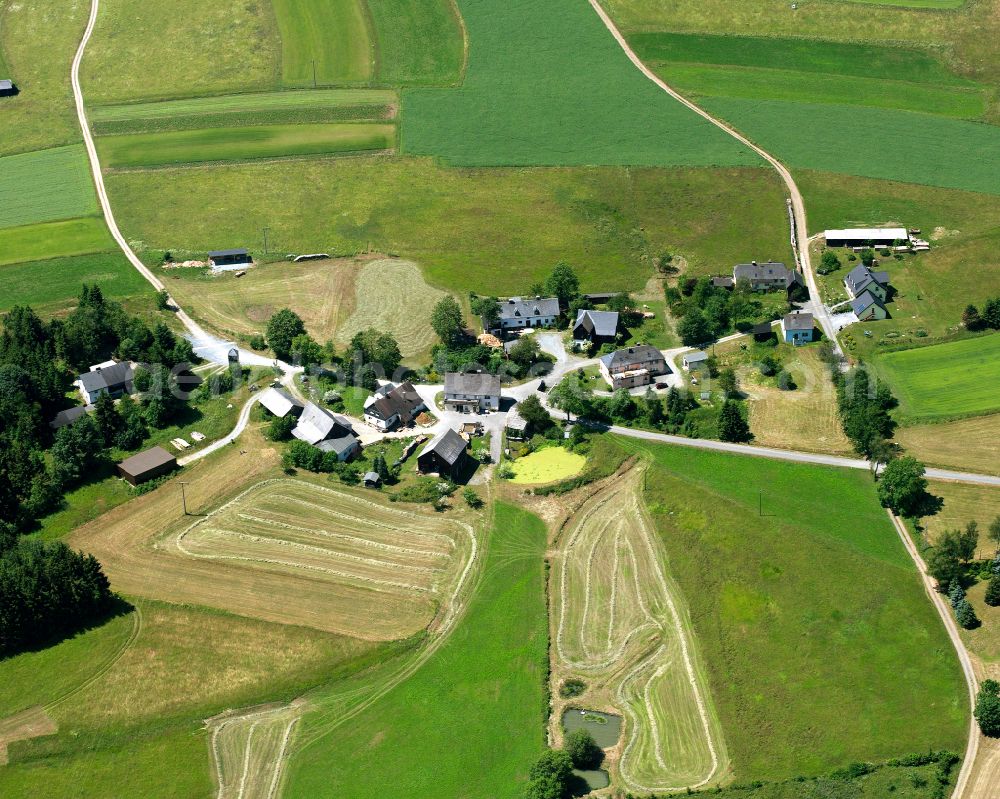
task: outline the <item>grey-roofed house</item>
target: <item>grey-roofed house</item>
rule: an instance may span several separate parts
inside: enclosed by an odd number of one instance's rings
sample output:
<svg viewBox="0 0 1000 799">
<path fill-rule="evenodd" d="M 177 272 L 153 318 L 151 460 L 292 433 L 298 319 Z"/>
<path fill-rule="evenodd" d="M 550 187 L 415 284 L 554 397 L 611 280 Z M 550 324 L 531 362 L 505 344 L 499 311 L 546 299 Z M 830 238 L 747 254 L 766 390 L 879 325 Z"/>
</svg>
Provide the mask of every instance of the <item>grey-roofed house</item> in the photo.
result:
<svg viewBox="0 0 1000 799">
<path fill-rule="evenodd" d="M 730 276 L 716 276 L 712 278 L 713 287 L 727 289 L 733 289 L 735 284 L 734 278 Z"/>
<path fill-rule="evenodd" d="M 590 342 L 598 345 L 614 341 L 617 336 L 619 327 L 619 313 L 612 311 L 599 311 L 586 309 L 579 311 L 573 327 L 572 335 L 574 340 L 579 343 Z"/>
<path fill-rule="evenodd" d="M 799 344 L 814 341 L 815 329 L 813 313 L 803 312 L 786 314 L 781 321 L 781 328 L 784 341 L 788 343 Z"/>
<path fill-rule="evenodd" d="M 94 405 L 89 405 L 85 406 L 81 405 L 60 411 L 49 423 L 50 428 L 57 430 L 63 427 L 74 424 L 86 415 L 94 410 Z"/>
<path fill-rule="evenodd" d="M 865 292 L 851 301 L 851 306 L 852 310 L 857 317 L 859 321 L 865 321 L 882 320 L 888 318 L 888 312 L 880 300 L 869 291 Z"/>
<path fill-rule="evenodd" d="M 460 476 L 465 466 L 467 442 L 458 432 L 449 428 L 432 439 L 417 456 L 417 465 L 420 472 L 426 474 L 434 473 L 453 478 Z"/>
<path fill-rule="evenodd" d="M 546 298 L 538 297 L 530 298 L 512 297 L 500 303 L 499 328 L 503 330 L 517 330 L 526 328 L 547 327 L 554 325 L 559 317 L 560 311 L 558 298 Z"/>
<path fill-rule="evenodd" d="M 884 303 L 888 295 L 889 277 L 888 273 L 884 271 L 874 271 L 862 264 L 852 269 L 844 279 L 844 286 L 852 299 L 859 297 L 867 291 L 877 298 L 880 302 Z"/>
<path fill-rule="evenodd" d="M 472 372 L 466 373 L 450 372 L 445 374 L 444 393 L 444 403 L 446 410 L 464 412 L 481 412 L 485 410 L 499 410 L 501 393 L 500 378 L 496 375 L 484 372 Z"/>
<path fill-rule="evenodd" d="M 326 410 L 308 401 L 305 406 L 296 426 L 291 432 L 294 437 L 312 445 L 325 452 L 336 452 L 340 461 L 345 461 L 352 457 L 360 448 L 359 440 L 355 435 L 350 420 Z"/>
<path fill-rule="evenodd" d="M 364 418 L 367 423 L 382 431 L 388 431 L 399 425 L 409 425 L 420 412 L 425 409 L 425 404 L 419 394 L 410 382 L 404 382 L 398 385 L 387 384 L 366 401 L 364 409 Z"/>
<path fill-rule="evenodd" d="M 702 351 L 695 351 L 684 355 L 682 360 L 683 368 L 690 371 L 693 368 L 699 368 L 707 361 L 708 355 Z"/>
<path fill-rule="evenodd" d="M 137 485 L 168 473 L 177 467 L 176 458 L 162 447 L 157 446 L 132 456 L 117 464 L 117 470 L 119 475 L 132 485 Z"/>
<path fill-rule="evenodd" d="M 11 79 L 0 79 L 0 96 L 12 96 L 18 93 L 17 89 Z"/>
<path fill-rule="evenodd" d="M 799 272 L 787 268 L 783 263 L 775 262 L 760 262 L 753 261 L 746 264 L 737 264 L 733 270 L 733 278 L 734 284 L 744 280 L 748 282 L 752 290 L 757 291 L 790 290 L 793 286 L 802 284 L 802 278 Z"/>
<path fill-rule="evenodd" d="M 259 401 L 262 406 L 275 416 L 283 418 L 290 413 L 296 416 L 300 416 L 304 408 L 305 404 L 282 389 L 271 387 L 260 394 Z"/>
<path fill-rule="evenodd" d="M 643 344 L 618 350 L 600 358 L 600 367 L 603 377 L 613 390 L 642 386 L 653 382 L 654 377 L 669 372 L 663 352 L 650 345 Z"/>
<path fill-rule="evenodd" d="M 90 371 L 79 375 L 78 380 L 81 394 L 85 403 L 89 405 L 94 404 L 101 395 L 108 394 L 114 398 L 133 393 L 134 389 L 133 384 L 134 371 L 131 363 L 125 361 L 113 363 L 109 362 L 92 367 Z"/>
</svg>

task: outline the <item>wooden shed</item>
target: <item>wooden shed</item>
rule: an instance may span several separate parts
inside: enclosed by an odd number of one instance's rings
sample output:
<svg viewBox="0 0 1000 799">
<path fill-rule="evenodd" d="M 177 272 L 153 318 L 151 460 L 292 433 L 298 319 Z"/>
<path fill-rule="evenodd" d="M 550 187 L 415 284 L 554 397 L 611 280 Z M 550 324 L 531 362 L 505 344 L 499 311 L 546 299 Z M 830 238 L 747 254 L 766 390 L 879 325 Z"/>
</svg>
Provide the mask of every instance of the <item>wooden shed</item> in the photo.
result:
<svg viewBox="0 0 1000 799">
<path fill-rule="evenodd" d="M 157 446 L 129 457 L 117 465 L 118 475 L 134 486 L 168 473 L 177 468 L 176 458 L 162 447 Z"/>
</svg>

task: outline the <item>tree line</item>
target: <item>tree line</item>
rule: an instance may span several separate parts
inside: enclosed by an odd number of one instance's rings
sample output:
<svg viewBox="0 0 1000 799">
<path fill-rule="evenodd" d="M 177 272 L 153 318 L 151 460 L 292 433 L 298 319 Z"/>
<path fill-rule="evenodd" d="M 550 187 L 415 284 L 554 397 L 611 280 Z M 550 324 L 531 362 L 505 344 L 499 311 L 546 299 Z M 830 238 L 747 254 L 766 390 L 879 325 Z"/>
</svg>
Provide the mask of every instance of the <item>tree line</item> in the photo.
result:
<svg viewBox="0 0 1000 799">
<path fill-rule="evenodd" d="M 987 329 L 1000 330 L 1000 297 L 994 297 L 986 300 L 981 310 L 974 304 L 968 304 L 962 313 L 962 321 L 967 330 L 974 332 L 982 331 Z"/>
</svg>

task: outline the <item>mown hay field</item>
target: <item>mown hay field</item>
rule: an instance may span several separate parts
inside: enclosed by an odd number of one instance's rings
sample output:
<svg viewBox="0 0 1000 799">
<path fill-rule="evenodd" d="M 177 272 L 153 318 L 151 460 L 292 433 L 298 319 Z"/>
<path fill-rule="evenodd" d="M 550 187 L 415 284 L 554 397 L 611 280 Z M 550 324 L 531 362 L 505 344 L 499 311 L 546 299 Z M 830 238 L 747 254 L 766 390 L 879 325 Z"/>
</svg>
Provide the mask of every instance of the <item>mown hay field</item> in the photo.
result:
<svg viewBox="0 0 1000 799">
<path fill-rule="evenodd" d="M 338 154 L 391 149 L 395 143 L 395 126 L 388 124 L 355 123 L 329 124 L 265 125 L 246 127 L 172 131 L 160 133 L 107 136 L 97 139 L 103 165 L 110 168 L 142 167 L 203 162 L 285 157 L 290 156 Z"/>
<path fill-rule="evenodd" d="M 941 498 L 943 502 L 942 508 L 932 516 L 923 517 L 921 521 L 928 543 L 935 544 L 945 530 L 964 529 L 969 522 L 975 521 L 979 528 L 979 543 L 976 557 L 984 559 L 992 558 L 997 550 L 997 544 L 989 539 L 987 535 L 988 527 L 996 518 L 1000 518 L 1000 489 L 994 486 L 987 486 L 938 480 L 933 480 L 928 484 L 930 493 Z"/>
<path fill-rule="evenodd" d="M 665 94 L 634 67 L 589 5 L 571 0 L 555 0 L 542 4 L 520 0 L 498 4 L 487 0 L 459 0 L 458 5 L 469 36 L 469 62 L 461 88 L 404 90 L 401 150 L 411 154 L 439 156 L 452 165 L 577 165 L 604 164 L 733 166 L 761 164 L 757 155 Z"/>
<path fill-rule="evenodd" d="M 103 219 L 98 217 L 83 218 L 6 228 L 0 228 L 0 266 L 44 259 L 50 259 L 101 252 L 111 249 L 114 245 Z M 16 273 L 4 270 L 4 295 L 0 300 L 0 306 L 10 301 L 10 297 L 18 291 Z M 36 270 L 34 277 L 36 285 L 30 287 L 31 293 L 49 294 L 53 287 L 37 285 L 38 275 Z"/>
<path fill-rule="evenodd" d="M 884 354 L 877 361 L 878 371 L 889 383 L 899 401 L 898 418 L 909 422 L 941 420 L 963 416 L 987 413 L 1000 409 L 1000 395 L 997 390 L 1000 380 L 1000 335 L 994 334 Z"/>
<path fill-rule="evenodd" d="M 962 674 L 941 622 L 925 594 L 914 567 L 875 496 L 869 474 L 662 446 L 641 447 L 652 459 L 643 494 L 666 553 L 669 571 L 685 595 L 737 782 L 824 774 L 855 761 L 877 762 L 906 753 L 936 749 L 964 750 L 969 713 Z"/>
<path fill-rule="evenodd" d="M 282 83 L 287 86 L 312 86 L 314 77 L 319 85 L 366 83 L 372 76 L 374 61 L 373 44 L 363 4 L 355 0 L 273 0 L 272 4 L 280 34 Z"/>
<path fill-rule="evenodd" d="M 98 212 L 97 200 L 83 145 L 71 145 L 40 151 L 9 156 L 0 159 L 0 228 L 94 215 Z M 3 258 L 7 257 L 9 251 L 4 251 Z"/>
<path fill-rule="evenodd" d="M 375 34 L 378 83 L 392 86 L 412 85 L 453 85 L 460 80 L 465 58 L 465 44 L 462 26 L 457 9 L 452 0 L 367 0 L 367 8 L 373 23 Z"/>
<path fill-rule="evenodd" d="M 943 423 L 902 427 L 897 429 L 895 438 L 908 452 L 929 465 L 933 466 L 1000 475 L 1000 413 L 983 416 Z"/>
</svg>

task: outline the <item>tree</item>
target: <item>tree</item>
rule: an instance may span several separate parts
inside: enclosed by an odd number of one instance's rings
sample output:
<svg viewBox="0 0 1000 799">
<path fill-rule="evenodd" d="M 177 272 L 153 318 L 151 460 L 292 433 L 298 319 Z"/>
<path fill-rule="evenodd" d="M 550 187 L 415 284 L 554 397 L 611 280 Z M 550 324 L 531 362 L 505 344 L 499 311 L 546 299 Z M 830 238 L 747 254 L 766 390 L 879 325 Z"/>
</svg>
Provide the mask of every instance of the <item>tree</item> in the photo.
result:
<svg viewBox="0 0 1000 799">
<path fill-rule="evenodd" d="M 517 411 L 527 424 L 529 435 L 545 432 L 553 423 L 548 411 L 544 407 L 536 395 L 531 394 L 517 405 Z"/>
<path fill-rule="evenodd" d="M 996 544 L 996 554 L 1000 556 L 1000 515 L 998 515 L 991 523 L 988 529 L 987 534 L 989 539 Z"/>
<path fill-rule="evenodd" d="M 651 388 L 648 388 L 644 396 L 645 410 L 646 419 L 652 427 L 657 428 L 661 427 L 665 419 L 663 402 L 659 395 Z"/>
<path fill-rule="evenodd" d="M 534 335 L 523 335 L 513 344 L 508 353 L 508 358 L 513 362 L 526 369 L 532 365 L 537 359 L 540 351 L 539 343 Z"/>
<path fill-rule="evenodd" d="M 728 396 L 736 396 L 739 392 L 739 388 L 738 379 L 735 370 L 727 367 L 721 370 L 719 374 L 717 383 L 719 388 Z"/>
<path fill-rule="evenodd" d="M 124 422 L 116 407 L 115 402 L 108 393 L 102 393 L 95 404 L 94 418 L 105 446 L 112 446 Z"/>
<path fill-rule="evenodd" d="M 499 300 L 495 297 L 480 297 L 474 294 L 470 294 L 470 306 L 473 313 L 481 318 L 484 329 L 489 330 L 497 326 L 500 320 L 501 306 Z"/>
<path fill-rule="evenodd" d="M 104 440 L 97 423 L 93 417 L 86 415 L 73 424 L 58 429 L 51 451 L 54 475 L 58 484 L 62 487 L 70 487 L 79 483 L 90 469 L 100 460 L 104 452 Z"/>
<path fill-rule="evenodd" d="M 955 607 L 956 621 L 965 629 L 974 629 L 980 625 L 980 621 L 971 605 L 964 597 Z"/>
<path fill-rule="evenodd" d="M 677 326 L 677 331 L 685 346 L 696 346 L 712 340 L 712 331 L 704 314 L 699 309 L 692 309 L 681 319 Z"/>
<path fill-rule="evenodd" d="M 984 735 L 995 738 L 1000 736 L 1000 685 L 995 680 L 987 679 L 982 682 L 977 696 L 974 714 Z"/>
<path fill-rule="evenodd" d="M 563 748 L 570 756 L 574 768 L 585 770 L 594 769 L 600 765 L 604 758 L 604 751 L 596 742 L 590 732 L 584 728 L 580 728 L 565 736 Z"/>
<path fill-rule="evenodd" d="M 293 414 L 289 413 L 282 417 L 274 417 L 267 426 L 264 433 L 267 439 L 273 441 L 281 441 L 288 440 L 291 436 L 291 431 L 297 424 L 297 419 Z"/>
<path fill-rule="evenodd" d="M 383 453 L 380 452 L 373 458 L 372 469 L 380 478 L 383 483 L 389 482 L 391 480 L 392 476 Z"/>
<path fill-rule="evenodd" d="M 165 310 L 169 309 L 169 293 L 165 290 L 161 290 L 156 293 L 156 308 L 159 310 Z"/>
<path fill-rule="evenodd" d="M 288 354 L 293 364 L 309 367 L 318 365 L 324 361 L 324 348 L 305 332 L 293 337 L 290 345 Z"/>
<path fill-rule="evenodd" d="M 978 308 L 973 304 L 968 304 L 962 314 L 962 321 L 967 330 L 972 331 L 979 331 L 985 328 L 986 324 L 984 320 L 981 316 Z"/>
<path fill-rule="evenodd" d="M 626 388 L 621 388 L 614 392 L 608 403 L 608 412 L 613 420 L 630 420 L 634 418 L 636 414 L 636 404 Z"/>
<path fill-rule="evenodd" d="M 897 514 L 911 517 L 917 515 L 926 497 L 927 481 L 924 477 L 925 469 L 921 462 L 910 456 L 894 459 L 885 467 L 878 485 L 877 492 L 881 503 Z"/>
<path fill-rule="evenodd" d="M 562 307 L 568 307 L 571 300 L 579 294 L 579 280 L 573 268 L 561 261 L 553 269 L 545 282 L 545 291 L 558 299 Z"/>
<path fill-rule="evenodd" d="M 761 375 L 766 376 L 772 376 L 776 374 L 780 368 L 780 364 L 774 356 L 767 352 L 761 359 L 759 366 Z"/>
<path fill-rule="evenodd" d="M 577 380 L 566 378 L 556 385 L 549 393 L 549 401 L 552 406 L 565 412 L 569 421 L 571 413 L 578 416 L 586 416 L 592 408 L 593 396 L 589 386 Z"/>
<path fill-rule="evenodd" d="M 439 300 L 433 310 L 431 318 L 431 326 L 443 344 L 447 347 L 453 347 L 460 343 L 464 336 L 464 317 L 460 306 L 453 296 L 447 295 Z"/>
<path fill-rule="evenodd" d="M 898 447 L 890 442 L 880 438 L 871 444 L 869 453 L 870 467 L 872 474 L 877 476 L 880 467 L 887 464 L 899 454 Z"/>
<path fill-rule="evenodd" d="M 828 274 L 840 268 L 841 264 L 840 260 L 834 251 L 827 250 L 822 254 L 820 267 L 816 270 L 821 274 Z"/>
<path fill-rule="evenodd" d="M 749 442 L 752 437 L 748 424 L 745 420 L 739 403 L 728 398 L 723 404 L 719 417 L 718 426 L 718 433 L 720 440 L 728 442 Z"/>
<path fill-rule="evenodd" d="M 466 487 L 463 491 L 462 496 L 470 508 L 476 509 L 480 508 L 484 504 L 482 499 L 474 489 L 470 487 Z"/>
<path fill-rule="evenodd" d="M 1000 606 L 1000 574 L 993 574 L 990 579 L 985 594 L 985 601 L 987 605 L 994 607 Z"/>
<path fill-rule="evenodd" d="M 123 421 L 113 444 L 118 448 L 126 451 L 136 449 L 148 435 L 148 430 L 145 424 L 143 410 L 131 397 L 125 396 L 118 402 L 118 411 Z"/>
<path fill-rule="evenodd" d="M 978 546 L 979 538 L 978 523 L 974 520 L 968 522 L 964 530 L 958 534 L 958 555 L 961 561 L 966 565 L 974 559 Z"/>
<path fill-rule="evenodd" d="M 875 258 L 875 251 L 869 247 L 863 249 L 860 255 L 862 263 L 865 267 L 870 267 L 874 264 Z"/>
<path fill-rule="evenodd" d="M 559 750 L 548 750 L 539 758 L 529 771 L 529 782 L 525 792 L 525 799 L 563 799 L 567 796 L 573 777 L 573 766 L 571 757 L 567 752 Z"/>
<path fill-rule="evenodd" d="M 286 360 L 290 357 L 292 342 L 294 338 L 306 332 L 303 320 L 292 310 L 285 308 L 274 313 L 270 318 L 267 324 L 265 333 L 267 342 L 279 359 Z"/>
<path fill-rule="evenodd" d="M 373 327 L 356 333 L 350 343 L 349 348 L 354 357 L 360 357 L 362 364 L 380 364 L 386 377 L 391 376 L 398 368 L 402 358 L 397 341 L 390 333 L 379 331 Z"/>
<path fill-rule="evenodd" d="M 986 326 L 992 329 L 1000 329 L 1000 297 L 995 297 L 987 300 L 984 305 L 982 314 L 983 320 Z"/>
</svg>

